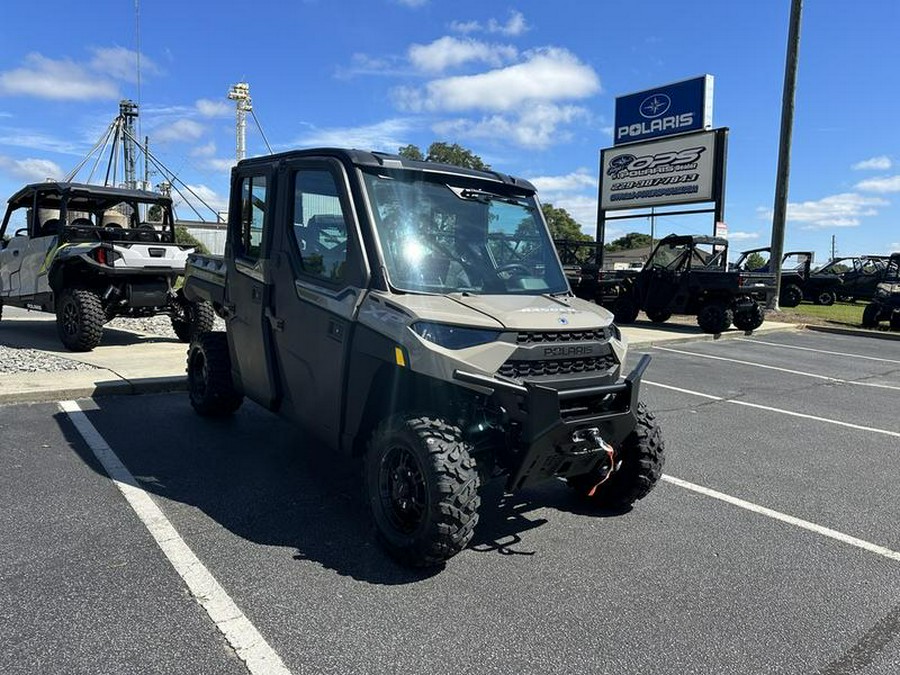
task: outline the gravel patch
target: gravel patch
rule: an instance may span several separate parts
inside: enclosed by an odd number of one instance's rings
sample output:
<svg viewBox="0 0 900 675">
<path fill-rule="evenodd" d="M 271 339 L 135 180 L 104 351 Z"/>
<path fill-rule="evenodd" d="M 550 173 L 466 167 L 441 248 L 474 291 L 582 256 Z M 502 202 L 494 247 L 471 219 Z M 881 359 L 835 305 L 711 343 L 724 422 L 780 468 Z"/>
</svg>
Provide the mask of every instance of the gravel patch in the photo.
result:
<svg viewBox="0 0 900 675">
<path fill-rule="evenodd" d="M 166 315 L 158 315 L 158 316 L 139 318 L 128 318 L 122 317 L 116 318 L 106 324 L 107 327 L 133 331 L 149 334 L 162 337 L 172 338 L 176 337 L 171 325 L 171 319 Z M 213 330 L 220 331 L 225 331 L 225 322 L 216 315 Z"/>
<path fill-rule="evenodd" d="M 62 372 L 76 370 L 97 370 L 95 366 L 77 361 L 67 359 L 37 350 L 0 345 L 0 373 Z"/>
</svg>

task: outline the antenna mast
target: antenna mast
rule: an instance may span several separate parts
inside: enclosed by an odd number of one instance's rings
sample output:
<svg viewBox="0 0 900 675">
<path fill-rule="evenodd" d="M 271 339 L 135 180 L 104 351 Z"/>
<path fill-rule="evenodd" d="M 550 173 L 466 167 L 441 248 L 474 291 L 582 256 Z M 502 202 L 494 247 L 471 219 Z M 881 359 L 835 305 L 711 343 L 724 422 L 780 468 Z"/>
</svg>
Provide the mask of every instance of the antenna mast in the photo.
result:
<svg viewBox="0 0 900 675">
<path fill-rule="evenodd" d="M 246 157 L 246 114 L 252 111 L 252 102 L 249 91 L 249 84 L 245 82 L 240 82 L 233 85 L 228 93 L 228 99 L 236 101 L 236 156 L 238 162 Z"/>
<path fill-rule="evenodd" d="M 136 174 L 136 157 L 134 120 L 138 117 L 138 106 L 132 100 L 121 100 L 119 106 L 119 116 L 125 132 L 122 137 L 125 183 L 126 189 L 137 189 L 138 185 Z"/>
</svg>

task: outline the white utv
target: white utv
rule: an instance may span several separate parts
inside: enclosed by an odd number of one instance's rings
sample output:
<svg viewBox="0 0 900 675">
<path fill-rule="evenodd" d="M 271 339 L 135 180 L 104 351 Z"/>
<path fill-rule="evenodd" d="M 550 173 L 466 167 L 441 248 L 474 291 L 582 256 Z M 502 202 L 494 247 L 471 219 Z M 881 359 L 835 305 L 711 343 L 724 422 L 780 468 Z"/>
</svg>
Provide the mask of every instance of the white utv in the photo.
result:
<svg viewBox="0 0 900 675">
<path fill-rule="evenodd" d="M 167 313 L 178 338 L 187 343 L 195 332 L 211 329 L 215 317 L 209 304 L 188 302 L 176 287 L 192 247 L 176 244 L 171 199 L 153 192 L 62 182 L 28 184 L 11 197 L 0 230 L 0 313 L 3 304 L 56 314 L 58 334 L 64 346 L 73 351 L 89 351 L 100 343 L 104 324 L 115 317 L 141 317 Z"/>
<path fill-rule="evenodd" d="M 241 161 L 233 171 L 225 257 L 190 256 L 184 289 L 188 299 L 210 302 L 226 322 L 227 331 L 199 334 L 188 350 L 189 401 L 201 416 L 223 416 L 235 412 L 245 396 L 306 428 L 318 438 L 315 449 L 362 461 L 370 506 L 378 536 L 392 556 L 412 566 L 440 565 L 466 547 L 477 524 L 481 485 L 495 475 L 505 475 L 510 492 L 553 478 L 564 479 L 581 496 L 598 507 L 620 509 L 647 495 L 662 474 L 663 444 L 657 422 L 639 398 L 640 379 L 651 357 L 645 356 L 622 378 L 627 345 L 606 309 L 572 296 L 531 184 L 509 176 L 355 150 L 312 149 Z"/>
</svg>

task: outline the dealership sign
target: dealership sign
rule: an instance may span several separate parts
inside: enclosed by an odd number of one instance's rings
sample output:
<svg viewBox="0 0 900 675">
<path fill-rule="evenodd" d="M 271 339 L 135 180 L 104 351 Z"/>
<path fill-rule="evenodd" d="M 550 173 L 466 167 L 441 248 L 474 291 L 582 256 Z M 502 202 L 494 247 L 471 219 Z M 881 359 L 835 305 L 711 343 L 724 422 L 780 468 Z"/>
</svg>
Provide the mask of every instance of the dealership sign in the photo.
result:
<svg viewBox="0 0 900 675">
<path fill-rule="evenodd" d="M 605 211 L 717 200 L 723 178 L 724 130 L 703 132 L 602 150 L 600 185 L 601 209 Z M 717 148 L 719 142 L 723 147 Z"/>
<path fill-rule="evenodd" d="M 614 137 L 614 145 L 649 140 L 655 138 L 712 128 L 713 75 L 699 77 L 616 98 Z"/>
</svg>

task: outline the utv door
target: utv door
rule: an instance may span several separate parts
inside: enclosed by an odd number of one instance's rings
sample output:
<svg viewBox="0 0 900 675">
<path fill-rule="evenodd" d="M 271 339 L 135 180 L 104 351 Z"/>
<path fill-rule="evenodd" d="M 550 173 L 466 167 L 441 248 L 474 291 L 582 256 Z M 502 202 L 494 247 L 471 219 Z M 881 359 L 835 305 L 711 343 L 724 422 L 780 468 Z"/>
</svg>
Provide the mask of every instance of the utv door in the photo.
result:
<svg viewBox="0 0 900 675">
<path fill-rule="evenodd" d="M 281 178 L 283 212 L 279 212 L 277 257 L 274 261 L 274 312 L 271 318 L 284 397 L 283 410 L 333 447 L 338 447 L 345 390 L 345 365 L 352 336 L 352 321 L 368 276 L 345 169 L 338 161 L 324 158 L 293 162 Z"/>
<path fill-rule="evenodd" d="M 276 407 L 277 391 L 274 378 L 274 359 L 272 339 L 267 316 L 271 293 L 270 262 L 266 252 L 270 246 L 273 199 L 273 192 L 269 188 L 272 178 L 268 173 L 252 173 L 252 169 L 245 169 L 245 173 L 236 175 L 232 190 L 229 224 L 229 238 L 232 254 L 224 256 L 228 262 L 226 294 L 225 300 L 232 364 L 239 377 L 235 379 L 246 396 L 268 408 Z"/>
<path fill-rule="evenodd" d="M 17 297 L 22 294 L 21 289 L 20 269 L 30 240 L 28 234 L 26 226 L 26 208 L 20 208 L 10 212 L 3 233 L 11 235 L 9 240 L 0 252 L 0 296 L 7 297 Z"/>
</svg>

